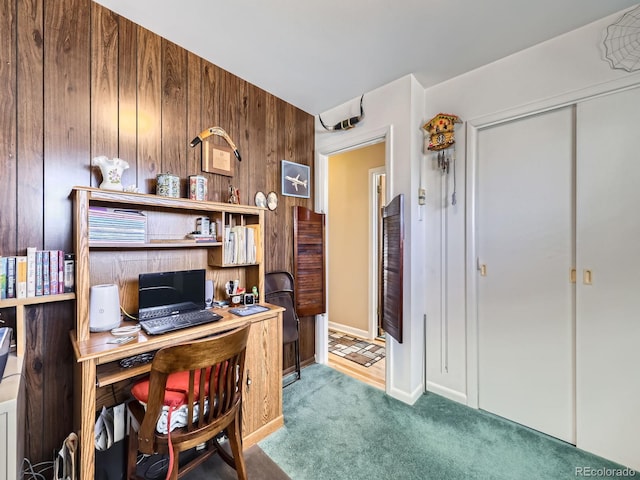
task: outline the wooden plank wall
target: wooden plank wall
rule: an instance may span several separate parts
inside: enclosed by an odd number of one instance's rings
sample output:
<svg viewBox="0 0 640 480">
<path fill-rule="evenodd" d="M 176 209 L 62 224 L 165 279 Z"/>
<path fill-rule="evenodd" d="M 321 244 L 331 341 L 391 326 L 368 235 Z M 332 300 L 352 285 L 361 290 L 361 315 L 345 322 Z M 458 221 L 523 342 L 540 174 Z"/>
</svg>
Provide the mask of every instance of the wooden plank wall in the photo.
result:
<svg viewBox="0 0 640 480">
<path fill-rule="evenodd" d="M 311 166 L 314 155 L 314 117 L 88 0 L 0 0 L 0 256 L 24 254 L 27 246 L 72 251 L 72 224 L 70 190 L 75 185 L 99 185 L 100 173 L 91 167 L 90 158 L 99 155 L 124 158 L 131 165 L 122 178 L 125 185 L 136 184 L 141 192 L 154 193 L 156 174 L 170 172 L 183 178 L 200 172 L 200 148 L 191 149 L 188 142 L 206 127 L 223 126 L 237 145 L 243 160 L 237 164 L 233 178 L 209 174 L 209 199 L 225 201 L 230 182 L 240 190 L 241 203 L 251 203 L 256 190 L 280 192 L 280 161 L 284 159 Z M 66 435 L 72 430 L 73 356 L 67 334 L 75 323 L 73 301 L 27 308 L 27 346 L 25 379 L 27 388 L 26 455 L 33 463 L 51 459 Z M 292 270 L 292 208 L 295 204 L 312 208 L 314 200 L 280 196 L 277 210 L 266 214 L 265 248 L 266 270 Z M 314 362 L 314 319 L 305 317 L 302 321 L 302 356 L 305 363 Z M 11 325 L 16 320 L 11 309 L 3 309 L 1 318 Z M 285 349 L 285 367 L 293 366 L 291 350 Z M 224 144 L 217 136 L 213 142 Z"/>
</svg>

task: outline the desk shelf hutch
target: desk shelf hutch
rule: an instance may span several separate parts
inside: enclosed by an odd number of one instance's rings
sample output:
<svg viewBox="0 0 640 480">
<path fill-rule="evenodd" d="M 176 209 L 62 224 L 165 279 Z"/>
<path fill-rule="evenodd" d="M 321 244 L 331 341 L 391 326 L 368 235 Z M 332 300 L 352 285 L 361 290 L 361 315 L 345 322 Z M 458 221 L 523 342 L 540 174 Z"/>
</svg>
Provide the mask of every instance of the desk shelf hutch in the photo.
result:
<svg viewBox="0 0 640 480">
<path fill-rule="evenodd" d="M 76 328 L 70 334 L 76 357 L 74 415 L 77 430 L 80 436 L 80 479 L 89 480 L 94 478 L 94 426 L 99 390 L 133 378 L 150 370 L 149 364 L 127 369 L 119 367 L 119 360 L 136 354 L 155 351 L 165 346 L 223 332 L 248 321 L 252 323 L 246 357 L 246 382 L 243 392 L 243 436 L 245 448 L 255 443 L 283 425 L 282 404 L 282 309 L 273 305 L 269 311 L 243 318 L 236 317 L 224 310 L 217 310 L 224 318 L 213 324 L 195 327 L 158 336 L 139 335 L 137 341 L 121 345 L 106 343 L 113 336 L 108 332 L 91 333 L 89 326 L 89 292 L 92 285 L 112 283 L 118 285 L 121 305 L 128 314 L 137 310 L 138 273 L 205 268 L 207 278 L 215 284 L 215 298 L 224 298 L 224 283 L 236 279 L 250 291 L 254 284 L 262 294 L 264 284 L 263 241 L 265 208 L 104 190 L 86 187 L 74 187 L 72 194 L 74 209 L 74 246 L 76 257 Z M 144 243 L 93 242 L 89 240 L 89 209 L 94 206 L 139 211 L 146 215 L 146 237 Z M 197 242 L 185 240 L 185 235 L 195 230 L 196 218 L 204 216 L 217 223 L 219 236 L 224 235 L 224 226 L 255 226 L 258 237 L 255 262 L 243 264 L 225 263 L 225 241 Z"/>
</svg>

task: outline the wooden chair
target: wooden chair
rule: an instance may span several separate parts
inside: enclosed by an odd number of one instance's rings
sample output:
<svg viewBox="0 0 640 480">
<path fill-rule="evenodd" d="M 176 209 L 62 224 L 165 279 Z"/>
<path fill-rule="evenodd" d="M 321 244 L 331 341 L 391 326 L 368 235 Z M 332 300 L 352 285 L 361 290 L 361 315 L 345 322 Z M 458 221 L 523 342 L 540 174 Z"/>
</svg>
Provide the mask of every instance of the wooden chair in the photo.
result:
<svg viewBox="0 0 640 480">
<path fill-rule="evenodd" d="M 220 454 L 222 459 L 236 470 L 239 480 L 247 478 L 242 446 L 241 421 L 241 406 L 246 346 L 250 324 L 241 327 L 218 336 L 163 348 L 157 352 L 152 362 L 148 385 L 148 399 L 146 411 L 139 401 L 129 402 L 129 411 L 140 426 L 136 434 L 131 427 L 129 438 L 128 461 L 128 478 L 135 479 L 137 452 L 169 454 L 171 474 L 167 478 L 178 479 L 216 453 Z M 174 429 L 167 434 L 159 433 L 156 426 L 164 405 L 169 405 L 169 417 L 180 402 L 187 408 L 186 426 Z M 179 469 L 179 454 L 202 444 L 207 445 L 201 453 Z M 216 438 L 223 430 L 227 434 L 232 456 L 219 444 Z M 134 393 L 135 387 L 147 388 L 143 382 L 133 387 L 131 392 L 140 400 L 140 393 Z M 194 421 L 194 408 L 197 404 L 199 412 L 206 412 Z M 184 385 L 177 385 L 181 378 L 186 380 Z"/>
<path fill-rule="evenodd" d="M 288 382 L 283 386 L 287 386 L 301 378 L 300 353 L 299 319 L 295 309 L 294 277 L 288 272 L 284 271 L 276 271 L 265 274 L 265 301 L 285 308 L 283 315 L 283 345 L 294 343 L 295 367 L 295 376 L 293 380 Z"/>
</svg>

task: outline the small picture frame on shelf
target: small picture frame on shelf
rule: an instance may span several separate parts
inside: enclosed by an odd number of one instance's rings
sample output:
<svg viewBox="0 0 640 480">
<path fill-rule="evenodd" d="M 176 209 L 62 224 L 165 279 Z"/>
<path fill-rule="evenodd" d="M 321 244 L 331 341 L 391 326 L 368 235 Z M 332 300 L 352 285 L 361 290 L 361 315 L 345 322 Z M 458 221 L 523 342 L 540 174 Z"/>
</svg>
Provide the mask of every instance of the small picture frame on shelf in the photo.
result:
<svg viewBox="0 0 640 480">
<path fill-rule="evenodd" d="M 282 195 L 306 198 L 310 198 L 310 168 L 309 166 L 283 160 L 281 161 L 282 169 Z"/>
<path fill-rule="evenodd" d="M 211 141 L 202 142 L 202 158 L 201 167 L 202 171 L 227 176 L 232 177 L 234 173 L 234 167 L 235 157 L 233 151 L 230 147 L 220 145 L 216 145 Z"/>
</svg>

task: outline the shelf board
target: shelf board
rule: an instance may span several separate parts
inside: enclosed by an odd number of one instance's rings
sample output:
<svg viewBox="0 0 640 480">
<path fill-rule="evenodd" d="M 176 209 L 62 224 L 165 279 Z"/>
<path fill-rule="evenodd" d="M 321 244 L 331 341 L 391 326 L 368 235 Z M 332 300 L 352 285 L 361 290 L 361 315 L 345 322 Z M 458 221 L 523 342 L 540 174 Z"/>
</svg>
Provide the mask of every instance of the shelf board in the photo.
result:
<svg viewBox="0 0 640 480">
<path fill-rule="evenodd" d="M 51 295 L 45 295 L 33 297 L 4 299 L 0 300 L 0 308 L 5 308 L 19 306 L 23 306 L 56 302 L 61 301 L 72 300 L 76 298 L 75 293 L 67 293 Z"/>
<path fill-rule="evenodd" d="M 150 372 L 151 368 L 151 362 L 128 368 L 119 367 L 119 363 L 115 362 L 113 363 L 99 366 L 96 373 L 97 386 L 100 387 L 111 385 L 120 381 L 130 379 L 133 377 Z"/>
<path fill-rule="evenodd" d="M 241 214 L 256 215 L 267 210 L 265 207 L 259 207 L 251 205 L 245 205 L 206 201 L 167 197 L 150 194 L 113 191 L 90 187 L 76 186 L 73 190 L 80 191 L 87 191 L 90 202 L 99 202 L 121 204 L 125 204 L 132 208 L 135 206 L 150 207 L 198 211 L 222 211 L 234 214 Z"/>
<path fill-rule="evenodd" d="M 108 249 L 157 249 L 180 248 L 199 248 L 218 247 L 222 246 L 222 242 L 196 242 L 185 240 L 166 241 L 162 241 L 145 243 L 131 243 L 109 242 L 92 242 L 88 245 L 90 249 L 95 249 L 99 248 Z"/>
<path fill-rule="evenodd" d="M 251 267 L 260 265 L 257 263 L 241 263 L 243 264 L 220 263 L 210 262 L 209 265 L 210 266 L 222 268 L 246 267 Z"/>
</svg>

